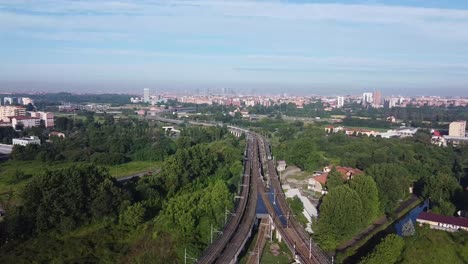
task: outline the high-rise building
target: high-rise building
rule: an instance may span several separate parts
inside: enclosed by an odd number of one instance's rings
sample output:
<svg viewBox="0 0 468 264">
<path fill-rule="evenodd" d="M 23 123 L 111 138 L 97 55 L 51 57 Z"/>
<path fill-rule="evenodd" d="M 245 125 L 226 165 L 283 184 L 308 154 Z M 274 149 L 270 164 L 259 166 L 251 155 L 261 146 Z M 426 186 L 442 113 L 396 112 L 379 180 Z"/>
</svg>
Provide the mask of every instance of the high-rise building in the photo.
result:
<svg viewBox="0 0 468 264">
<path fill-rule="evenodd" d="M 382 105 L 382 96 L 380 91 L 375 91 L 373 94 L 373 104 L 376 105 Z"/>
<path fill-rule="evenodd" d="M 372 104 L 373 102 L 373 94 L 371 93 L 363 93 L 362 104 Z"/>
<path fill-rule="evenodd" d="M 14 102 L 14 98 L 12 97 L 4 97 L 4 105 L 12 105 Z"/>
<path fill-rule="evenodd" d="M 34 105 L 34 102 L 31 98 L 27 97 L 23 97 L 21 98 L 21 102 L 20 104 L 24 105 L 28 105 L 30 103 Z"/>
<path fill-rule="evenodd" d="M 49 128 L 54 127 L 54 113 L 50 112 L 29 112 L 32 118 L 33 117 L 39 118 L 43 123 L 45 127 Z"/>
<path fill-rule="evenodd" d="M 340 108 L 344 106 L 344 97 L 340 96 L 338 96 L 337 99 L 337 107 Z"/>
<path fill-rule="evenodd" d="M 458 137 L 465 137 L 466 127 L 466 121 L 454 121 L 456 122 L 451 122 L 449 126 L 449 136 Z"/>
<path fill-rule="evenodd" d="M 150 92 L 149 88 L 144 88 L 143 98 L 143 102 L 148 103 L 150 100 Z"/>
<path fill-rule="evenodd" d="M 0 106 L 0 121 L 8 122 L 11 120 L 7 117 L 16 116 L 22 116 L 26 115 L 26 112 L 24 107 L 16 106 Z"/>
</svg>

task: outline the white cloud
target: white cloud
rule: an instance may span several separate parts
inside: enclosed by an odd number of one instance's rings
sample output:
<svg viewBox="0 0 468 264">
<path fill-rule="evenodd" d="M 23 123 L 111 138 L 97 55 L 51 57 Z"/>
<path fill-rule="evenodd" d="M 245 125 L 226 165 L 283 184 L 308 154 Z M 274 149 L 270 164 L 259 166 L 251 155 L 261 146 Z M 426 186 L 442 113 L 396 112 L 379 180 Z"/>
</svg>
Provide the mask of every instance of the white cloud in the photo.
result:
<svg viewBox="0 0 468 264">
<path fill-rule="evenodd" d="M 74 58 L 76 63 L 85 63 L 79 67 L 65 66 L 71 73 L 83 71 L 86 76 L 109 76 L 116 71 L 125 77 L 127 66 L 103 67 L 109 60 L 118 63 L 132 62 L 136 64 L 143 62 L 158 65 L 141 71 L 134 66 L 128 67 L 130 74 L 150 79 L 155 68 L 163 76 L 177 79 L 179 73 L 183 72 L 191 78 L 242 79 L 270 78 L 274 81 L 283 80 L 299 82 L 320 76 L 311 72 L 336 72 L 344 75 L 351 72 L 362 72 L 361 80 L 397 73 L 410 72 L 421 77 L 425 73 L 428 77 L 457 74 L 468 71 L 468 11 L 464 10 L 387 6 L 375 4 L 361 5 L 335 4 L 300 4 L 281 1 L 139 1 L 77 1 L 55 0 L 27 1 L 17 0 L 0 0 L 0 47 L 23 42 L 29 43 L 26 54 L 45 53 L 40 59 L 7 56 L 10 49 L 0 49 L 3 65 L 27 61 L 32 63 L 31 70 L 45 59 L 59 66 L 64 57 Z M 50 77 L 55 76 L 54 70 L 62 66 L 49 67 Z M 396 81 L 397 76 L 387 76 L 385 82 Z M 88 65 L 86 61 L 92 61 L 96 66 Z M 45 48 L 50 42 L 52 49 Z M 342 78 L 344 82 L 353 78 Z M 213 75 L 217 69 L 221 73 Z"/>
</svg>

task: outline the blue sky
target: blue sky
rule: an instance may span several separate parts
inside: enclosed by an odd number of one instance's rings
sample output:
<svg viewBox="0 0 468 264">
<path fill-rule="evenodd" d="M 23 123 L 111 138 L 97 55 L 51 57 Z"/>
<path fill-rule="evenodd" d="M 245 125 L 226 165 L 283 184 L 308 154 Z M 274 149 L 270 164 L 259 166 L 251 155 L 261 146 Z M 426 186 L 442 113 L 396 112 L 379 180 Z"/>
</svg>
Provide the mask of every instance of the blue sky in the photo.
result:
<svg viewBox="0 0 468 264">
<path fill-rule="evenodd" d="M 323 94 L 359 93 L 368 90 L 380 89 L 386 94 L 432 94 L 468 96 L 468 1 L 356 1 L 249 1 L 245 0 L 229 1 L 188 1 L 81 1 L 47 0 L 36 1 L 0 0 L 0 90 L 30 90 L 37 89 L 93 91 L 140 91 L 143 86 L 159 89 L 229 88 L 247 91 L 281 92 Z"/>
</svg>

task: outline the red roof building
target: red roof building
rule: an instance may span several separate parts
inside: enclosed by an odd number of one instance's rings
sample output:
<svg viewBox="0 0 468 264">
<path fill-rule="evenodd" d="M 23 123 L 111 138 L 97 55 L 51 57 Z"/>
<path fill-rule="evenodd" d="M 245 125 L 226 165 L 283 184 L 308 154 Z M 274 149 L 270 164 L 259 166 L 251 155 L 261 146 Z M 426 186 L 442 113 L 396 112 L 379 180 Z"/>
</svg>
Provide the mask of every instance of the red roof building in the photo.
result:
<svg viewBox="0 0 468 264">
<path fill-rule="evenodd" d="M 424 224 L 428 224 L 432 229 L 437 229 L 446 231 L 453 232 L 460 230 L 468 231 L 468 218 L 460 217 L 453 217 L 426 212 L 421 212 L 416 220 L 420 225 Z"/>
<path fill-rule="evenodd" d="M 356 175 L 363 173 L 361 170 L 355 168 L 347 167 L 335 166 L 335 168 L 342 176 L 343 180 L 349 180 L 351 179 Z M 316 180 L 318 182 L 323 185 L 321 186 L 325 185 L 329 175 L 331 166 L 327 166 L 324 170 L 325 172 L 313 178 Z"/>
</svg>

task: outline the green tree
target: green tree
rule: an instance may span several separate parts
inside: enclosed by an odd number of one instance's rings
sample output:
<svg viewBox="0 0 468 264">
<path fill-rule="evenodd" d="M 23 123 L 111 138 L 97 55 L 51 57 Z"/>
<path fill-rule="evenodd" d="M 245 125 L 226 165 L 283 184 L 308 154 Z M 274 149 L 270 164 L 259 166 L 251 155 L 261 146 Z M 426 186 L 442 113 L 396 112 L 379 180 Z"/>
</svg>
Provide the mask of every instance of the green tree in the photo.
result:
<svg viewBox="0 0 468 264">
<path fill-rule="evenodd" d="M 397 164 L 375 164 L 366 169 L 366 173 L 372 177 L 376 183 L 378 188 L 379 198 L 381 210 L 387 213 L 391 213 L 396 207 L 400 200 L 402 200 L 408 193 L 410 184 L 409 183 L 410 173 L 403 167 Z"/>
<path fill-rule="evenodd" d="M 134 228 L 143 223 L 145 215 L 145 209 L 142 204 L 143 203 L 136 203 L 134 204 L 129 206 L 120 214 L 119 219 L 119 223 L 122 225 Z"/>
<path fill-rule="evenodd" d="M 455 208 L 450 202 L 454 200 L 455 194 L 459 191 L 461 191 L 461 187 L 458 183 L 454 176 L 444 173 L 438 173 L 440 174 L 424 177 L 424 183 L 423 196 L 430 199 L 430 200 L 437 209 L 438 212 L 447 215 L 451 215 L 455 212 Z"/>
<path fill-rule="evenodd" d="M 405 241 L 399 236 L 394 234 L 390 234 L 381 241 L 376 247 L 373 252 L 363 259 L 361 260 L 360 264 L 379 264 L 383 263 L 388 264 L 392 264 L 397 263 L 398 259 L 399 259 L 405 245 Z"/>
<path fill-rule="evenodd" d="M 328 175 L 327 181 L 326 182 L 326 186 L 328 190 L 332 190 L 330 189 L 340 186 L 344 184 L 343 175 L 342 177 L 341 173 L 336 170 L 335 166 L 333 166 Z"/>
<path fill-rule="evenodd" d="M 340 242 L 353 236 L 359 229 L 363 227 L 363 218 L 362 220 L 363 210 L 362 203 L 357 193 L 346 185 L 344 185 L 331 189 L 329 193 L 325 195 L 319 209 L 320 213 L 316 229 L 317 239 L 318 241 L 324 249 L 331 249 L 337 246 Z"/>
<path fill-rule="evenodd" d="M 93 166 L 87 165 L 85 166 L 72 166 L 65 169 L 51 170 L 35 176 L 28 183 L 20 195 L 22 202 L 22 206 L 18 209 L 19 217 L 18 221 L 27 223 L 31 228 L 28 233 L 33 232 L 40 233 L 55 228 L 64 231 L 68 231 L 82 224 L 89 223 L 94 219 L 98 219 L 104 216 L 111 216 L 116 214 L 119 208 L 121 203 L 126 197 L 122 191 L 117 187 L 114 179 L 109 176 L 108 172 L 100 168 Z"/>
<path fill-rule="evenodd" d="M 366 224 L 370 224 L 379 214 L 379 195 L 377 186 L 374 180 L 369 176 L 362 174 L 356 176 L 351 180 L 349 182 L 351 189 L 355 190 L 359 196 L 362 202 L 363 208 L 363 218 Z"/>
</svg>

